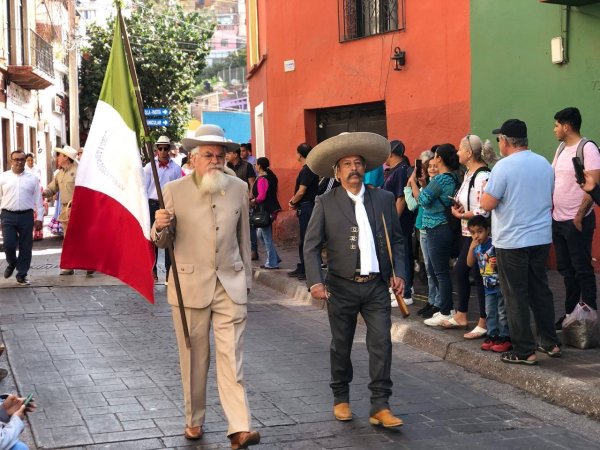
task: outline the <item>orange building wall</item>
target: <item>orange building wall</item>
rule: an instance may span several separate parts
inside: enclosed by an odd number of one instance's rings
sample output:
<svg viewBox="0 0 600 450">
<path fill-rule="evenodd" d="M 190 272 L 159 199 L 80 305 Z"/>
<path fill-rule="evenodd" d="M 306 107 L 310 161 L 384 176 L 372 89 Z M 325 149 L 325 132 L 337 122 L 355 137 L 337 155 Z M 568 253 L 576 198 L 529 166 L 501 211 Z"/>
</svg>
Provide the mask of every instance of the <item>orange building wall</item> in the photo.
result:
<svg viewBox="0 0 600 450">
<path fill-rule="evenodd" d="M 296 0 L 273 1 L 259 0 L 259 25 L 260 53 L 266 56 L 266 60 L 249 78 L 251 112 L 259 103 L 264 102 L 264 114 L 266 154 L 280 180 L 280 198 L 284 206 L 292 194 L 295 179 L 300 166 L 295 157 L 296 146 L 304 140 L 316 145 L 316 127 L 312 110 L 316 109 L 380 101 L 386 101 L 388 137 L 403 140 L 411 159 L 435 143 L 450 142 L 458 144 L 460 138 L 469 132 L 470 114 L 469 108 L 470 86 L 469 4 L 467 0 L 446 1 L 424 0 L 406 2 L 406 30 L 340 43 L 338 32 L 338 1 Z M 391 57 L 396 46 L 406 51 L 406 65 L 402 71 L 394 71 Z M 295 60 L 295 72 L 284 72 L 284 60 Z"/>
</svg>

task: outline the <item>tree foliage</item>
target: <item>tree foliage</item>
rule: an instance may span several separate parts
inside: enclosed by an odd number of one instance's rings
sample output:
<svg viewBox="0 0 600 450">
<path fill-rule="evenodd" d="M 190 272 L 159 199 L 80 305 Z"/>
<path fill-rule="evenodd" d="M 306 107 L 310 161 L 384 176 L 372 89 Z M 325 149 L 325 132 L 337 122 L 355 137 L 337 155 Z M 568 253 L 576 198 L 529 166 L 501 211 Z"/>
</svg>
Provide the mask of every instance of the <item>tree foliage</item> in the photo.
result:
<svg viewBox="0 0 600 450">
<path fill-rule="evenodd" d="M 152 135 L 166 134 L 176 141 L 184 137 L 186 126 L 190 119 L 189 104 L 193 101 L 197 80 L 205 65 L 205 59 L 209 51 L 209 41 L 213 34 L 214 24 L 208 17 L 196 12 L 185 12 L 180 5 L 157 7 L 154 0 L 133 0 L 132 5 L 132 12 L 125 20 L 129 36 L 143 100 L 145 108 L 171 108 L 170 126 L 152 129 Z M 82 59 L 79 75 L 80 97 L 80 118 L 91 117 L 98 100 L 111 48 L 115 20 L 113 16 L 108 22 L 105 28 L 93 25 L 88 30 L 88 44 L 82 48 Z"/>
</svg>

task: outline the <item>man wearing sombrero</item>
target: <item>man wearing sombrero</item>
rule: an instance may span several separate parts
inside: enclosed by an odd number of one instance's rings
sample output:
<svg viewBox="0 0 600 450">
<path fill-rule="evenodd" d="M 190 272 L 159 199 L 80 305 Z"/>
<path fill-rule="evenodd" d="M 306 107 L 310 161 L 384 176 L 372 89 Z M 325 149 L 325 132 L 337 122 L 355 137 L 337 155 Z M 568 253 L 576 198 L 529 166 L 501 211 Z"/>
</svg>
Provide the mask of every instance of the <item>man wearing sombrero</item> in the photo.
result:
<svg viewBox="0 0 600 450">
<path fill-rule="evenodd" d="M 399 295 L 403 293 L 405 268 L 403 242 L 393 194 L 383 190 L 365 187 L 363 180 L 365 171 L 383 164 L 390 154 L 390 145 L 386 139 L 376 134 L 363 132 L 341 134 L 317 145 L 307 157 L 307 166 L 320 177 L 336 177 L 342 184 L 316 199 L 315 207 L 307 229 L 304 246 L 307 283 L 313 298 L 326 300 L 332 336 L 330 351 L 331 373 L 331 386 L 334 398 L 334 416 L 339 421 L 352 421 L 349 387 L 353 377 L 351 353 L 358 313 L 364 318 L 367 328 L 367 349 L 369 353 L 369 365 L 371 400 L 370 423 L 388 428 L 401 426 L 404 422 L 393 415 L 389 408 L 392 384 L 390 373 L 392 352 L 391 335 L 391 308 L 388 285 Z M 328 274 L 323 278 L 320 255 L 323 244 L 327 249 Z M 387 250 L 384 218 L 392 248 L 393 268 Z"/>
<path fill-rule="evenodd" d="M 210 328 L 213 328 L 217 369 L 216 376 L 222 407 L 228 422 L 228 435 L 233 450 L 260 443 L 260 435 L 251 429 L 251 418 L 243 378 L 243 343 L 247 314 L 247 296 L 252 280 L 250 252 L 249 208 L 247 184 L 236 177 L 224 173 L 226 150 L 237 149 L 239 145 L 227 140 L 222 129 L 214 125 L 202 125 L 196 131 L 194 137 L 183 139 L 182 144 L 194 160 L 194 173 L 166 184 L 164 191 L 165 209 L 158 209 L 151 233 L 152 238 L 158 247 L 165 248 L 173 241 L 182 296 L 190 334 L 191 349 L 186 346 L 174 282 L 168 285 L 168 301 L 171 305 L 179 352 L 186 423 L 184 434 L 187 439 L 201 439 L 206 412 L 206 389 L 210 355 Z"/>
<path fill-rule="evenodd" d="M 66 145 L 62 148 L 55 148 L 56 158 L 56 163 L 58 170 L 54 178 L 43 192 L 43 197 L 50 198 L 60 192 L 60 214 L 58 219 L 62 226 L 64 234 L 66 237 L 71 208 L 71 204 L 75 187 L 75 181 L 78 165 L 77 150 L 70 146 Z M 71 275 L 75 272 L 71 269 L 61 269 L 60 275 Z M 89 276 L 94 271 L 88 271 Z"/>
</svg>

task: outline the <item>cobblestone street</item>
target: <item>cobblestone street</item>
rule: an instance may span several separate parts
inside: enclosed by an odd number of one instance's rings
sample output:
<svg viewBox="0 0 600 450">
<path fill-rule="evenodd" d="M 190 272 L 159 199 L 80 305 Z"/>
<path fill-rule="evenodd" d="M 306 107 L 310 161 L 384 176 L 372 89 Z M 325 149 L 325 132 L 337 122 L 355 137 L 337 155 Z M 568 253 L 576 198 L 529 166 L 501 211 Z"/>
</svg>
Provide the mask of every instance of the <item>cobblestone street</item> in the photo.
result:
<svg viewBox="0 0 600 450">
<path fill-rule="evenodd" d="M 245 345 L 245 377 L 255 425 L 262 435 L 260 448 L 303 449 L 340 448 L 374 449 L 401 448 L 463 448 L 468 445 L 483 448 L 599 448 L 600 424 L 545 403 L 514 388 L 478 377 L 431 355 L 397 342 L 394 346 L 393 383 L 392 409 L 404 418 L 406 425 L 399 431 L 386 431 L 368 424 L 369 399 L 365 329 L 359 326 L 354 349 L 355 378 L 351 390 L 354 421 L 347 423 L 336 422 L 331 415 L 332 399 L 329 387 L 329 327 L 325 310 L 296 301 L 258 284 L 252 292 Z M 177 352 L 164 286 L 157 286 L 156 306 L 147 303 L 126 286 L 91 285 L 90 280 L 76 274 L 67 287 L 1 288 L 0 325 L 16 387 L 22 395 L 34 391 L 40 409 L 29 417 L 33 435 L 32 448 L 175 448 L 193 445 L 182 436 L 184 424 Z M 196 448 L 229 448 L 225 435 L 226 426 L 219 403 L 211 368 L 206 433 Z M 11 389 L 7 381 L 0 383 L 0 390 Z"/>
</svg>

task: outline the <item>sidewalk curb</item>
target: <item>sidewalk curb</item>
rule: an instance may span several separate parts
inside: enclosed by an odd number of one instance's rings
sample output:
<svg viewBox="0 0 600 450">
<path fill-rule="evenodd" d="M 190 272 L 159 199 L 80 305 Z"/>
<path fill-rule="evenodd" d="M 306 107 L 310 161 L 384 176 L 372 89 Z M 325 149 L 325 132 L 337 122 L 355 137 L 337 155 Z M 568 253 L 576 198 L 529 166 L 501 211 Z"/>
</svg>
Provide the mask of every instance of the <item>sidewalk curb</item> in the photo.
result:
<svg viewBox="0 0 600 450">
<path fill-rule="evenodd" d="M 469 371 L 477 373 L 484 377 L 514 386 L 554 404 L 564 407 L 576 413 L 585 415 L 596 420 L 600 420 L 600 390 L 594 386 L 545 368 L 544 365 L 552 363 L 552 359 L 538 353 L 539 366 L 527 367 L 502 363 L 498 354 L 482 351 L 471 342 L 465 340 L 459 335 L 429 327 L 414 319 L 403 319 L 398 315 L 392 315 L 392 341 L 406 344 L 464 368 Z M 323 309 L 324 302 L 311 297 L 304 284 L 281 273 L 254 268 L 254 280 L 287 296 Z M 364 324 L 360 315 L 359 323 Z"/>
</svg>

